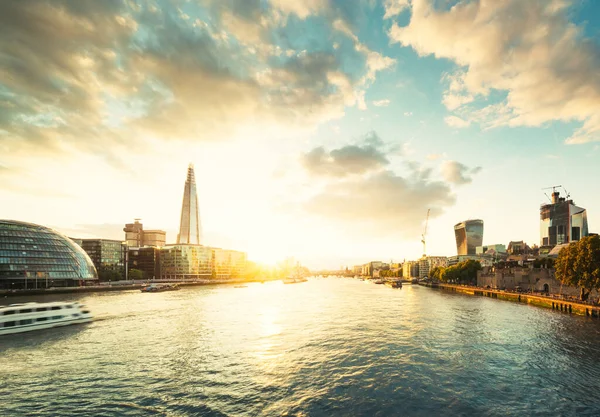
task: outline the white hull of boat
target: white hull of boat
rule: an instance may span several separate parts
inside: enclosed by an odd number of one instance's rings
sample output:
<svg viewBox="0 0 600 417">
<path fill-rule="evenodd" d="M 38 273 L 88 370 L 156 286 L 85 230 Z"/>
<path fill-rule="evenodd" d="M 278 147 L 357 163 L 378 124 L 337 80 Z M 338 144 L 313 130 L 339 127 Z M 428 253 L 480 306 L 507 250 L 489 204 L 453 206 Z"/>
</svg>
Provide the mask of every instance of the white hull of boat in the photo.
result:
<svg viewBox="0 0 600 417">
<path fill-rule="evenodd" d="M 81 318 L 70 320 L 58 320 L 53 322 L 47 323 L 34 324 L 28 325 L 5 328 L 0 328 L 0 336 L 7 334 L 11 334 L 22 333 L 31 331 L 47 329 L 55 327 L 62 327 L 74 324 L 81 324 L 88 323 L 94 321 L 91 317 L 89 318 Z"/>
</svg>

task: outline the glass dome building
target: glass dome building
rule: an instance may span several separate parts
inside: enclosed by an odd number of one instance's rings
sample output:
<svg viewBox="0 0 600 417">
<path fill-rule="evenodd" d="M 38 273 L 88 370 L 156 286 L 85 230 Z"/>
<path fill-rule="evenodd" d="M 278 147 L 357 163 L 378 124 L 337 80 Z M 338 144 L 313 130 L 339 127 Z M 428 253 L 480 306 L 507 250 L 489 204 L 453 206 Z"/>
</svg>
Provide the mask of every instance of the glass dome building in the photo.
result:
<svg viewBox="0 0 600 417">
<path fill-rule="evenodd" d="M 23 222 L 7 220 L 0 220 L 0 289 L 29 289 L 55 287 L 76 286 L 82 285 L 86 281 L 98 280 L 97 272 L 91 260 L 84 250 L 69 238 L 47 227 Z"/>
</svg>

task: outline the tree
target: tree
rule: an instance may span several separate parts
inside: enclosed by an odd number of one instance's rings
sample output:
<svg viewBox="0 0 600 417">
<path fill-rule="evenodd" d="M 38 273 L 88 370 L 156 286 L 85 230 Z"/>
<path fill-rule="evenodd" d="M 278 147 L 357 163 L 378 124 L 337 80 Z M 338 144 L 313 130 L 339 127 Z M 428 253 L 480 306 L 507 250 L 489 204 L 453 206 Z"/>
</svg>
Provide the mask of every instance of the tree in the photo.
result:
<svg viewBox="0 0 600 417">
<path fill-rule="evenodd" d="M 144 272 L 138 269 L 130 269 L 128 272 L 128 276 L 130 280 L 142 280 L 144 277 Z"/>
<path fill-rule="evenodd" d="M 444 282 L 459 283 L 469 284 L 473 285 L 476 284 L 477 276 L 477 271 L 482 269 L 480 262 L 475 260 L 467 260 L 440 270 L 434 272 L 439 275 L 439 279 Z"/>
<path fill-rule="evenodd" d="M 580 300 L 586 301 L 591 291 L 600 289 L 600 235 L 583 237 L 580 241 L 572 243 L 561 249 L 555 264 L 556 277 L 564 284 L 574 286 L 580 288 Z"/>
</svg>

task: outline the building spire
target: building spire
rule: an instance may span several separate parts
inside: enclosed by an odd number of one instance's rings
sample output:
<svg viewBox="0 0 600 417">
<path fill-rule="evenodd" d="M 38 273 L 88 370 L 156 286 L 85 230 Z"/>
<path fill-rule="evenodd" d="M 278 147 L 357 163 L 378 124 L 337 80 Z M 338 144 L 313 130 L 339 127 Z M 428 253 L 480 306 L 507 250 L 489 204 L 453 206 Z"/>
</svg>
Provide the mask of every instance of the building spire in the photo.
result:
<svg viewBox="0 0 600 417">
<path fill-rule="evenodd" d="M 177 239 L 177 244 L 200 244 L 200 223 L 198 209 L 198 203 L 195 180 L 194 167 L 191 162 L 188 167 L 187 175 L 184 190 L 181 214 L 180 227 L 179 233 Z"/>
</svg>

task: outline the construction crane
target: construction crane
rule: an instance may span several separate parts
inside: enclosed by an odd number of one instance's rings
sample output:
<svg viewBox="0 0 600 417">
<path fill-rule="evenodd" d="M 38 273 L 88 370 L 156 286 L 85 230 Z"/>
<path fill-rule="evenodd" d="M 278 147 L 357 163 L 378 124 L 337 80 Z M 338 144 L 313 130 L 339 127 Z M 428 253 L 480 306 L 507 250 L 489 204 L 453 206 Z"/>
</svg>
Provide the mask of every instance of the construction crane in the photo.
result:
<svg viewBox="0 0 600 417">
<path fill-rule="evenodd" d="M 549 200 L 554 203 L 555 202 L 554 197 L 555 197 L 557 201 L 558 199 L 559 194 L 557 190 L 558 188 L 562 188 L 564 190 L 566 197 L 564 198 L 568 199 L 570 197 L 570 193 L 561 185 L 558 185 L 554 186 L 542 188 L 542 190 L 548 190 L 552 189 L 552 194 L 553 198 L 550 198 L 546 193 L 544 193 Z"/>
<path fill-rule="evenodd" d="M 423 256 L 426 256 L 426 237 L 428 225 L 428 221 L 430 213 L 430 209 L 428 209 L 425 222 L 424 231 L 422 235 L 422 239 L 421 241 L 423 245 Z"/>
</svg>

